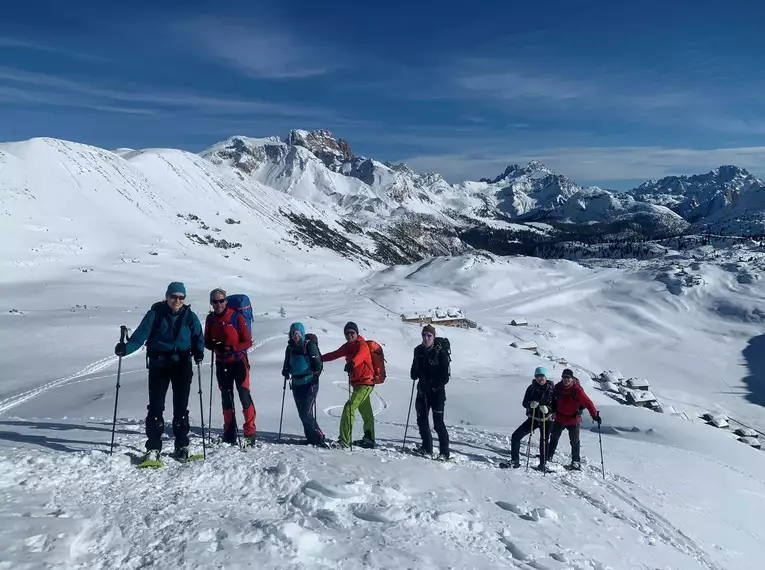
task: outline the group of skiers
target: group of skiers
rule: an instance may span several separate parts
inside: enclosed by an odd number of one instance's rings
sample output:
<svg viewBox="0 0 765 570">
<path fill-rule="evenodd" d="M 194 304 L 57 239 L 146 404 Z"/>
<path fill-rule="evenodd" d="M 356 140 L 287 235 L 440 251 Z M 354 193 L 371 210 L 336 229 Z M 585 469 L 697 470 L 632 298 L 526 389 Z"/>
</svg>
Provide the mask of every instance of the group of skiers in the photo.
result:
<svg viewBox="0 0 765 570">
<path fill-rule="evenodd" d="M 193 374 L 192 361 L 198 365 L 203 361 L 205 348 L 212 352 L 223 411 L 223 442 L 233 444 L 238 441 L 234 407 L 234 389 L 238 394 L 244 417 L 244 445 L 252 445 L 255 439 L 256 412 L 250 392 L 250 365 L 247 352 L 253 343 L 248 320 L 238 301 L 220 288 L 212 289 L 209 298 L 212 310 L 206 318 L 204 332 L 197 316 L 186 303 L 186 290 L 183 283 L 173 281 L 167 288 L 164 301 L 153 304 L 129 339 L 116 345 L 115 354 L 120 357 L 131 354 L 146 344 L 149 392 L 144 461 L 157 462 L 161 453 L 165 402 L 168 387 L 173 389 L 173 433 L 175 440 L 174 457 L 183 460 L 189 457 L 189 415 L 188 404 Z M 323 363 L 345 358 L 345 370 L 349 380 L 349 396 L 342 413 L 337 446 L 346 449 L 352 445 L 375 448 L 375 429 L 371 398 L 375 385 L 383 380 L 373 357 L 381 348 L 375 342 L 364 339 L 354 321 L 344 326 L 345 343 L 336 350 L 322 355 L 315 335 L 306 333 L 303 323 L 291 324 L 282 370 L 285 387 L 289 383 L 308 444 L 321 447 L 330 446 L 318 424 L 315 407 Z M 600 424 L 599 414 L 570 369 L 563 370 L 562 381 L 556 385 L 548 379 L 545 368 L 536 368 L 534 380 L 526 391 L 523 402 L 528 418 L 512 435 L 511 462 L 513 467 L 519 467 L 521 439 L 540 428 L 540 469 L 552 458 L 563 430 L 568 428 L 572 451 L 572 467 L 579 468 L 579 423 L 583 408 Z M 431 412 L 439 443 L 438 459 L 448 460 L 450 456 L 449 437 L 444 420 L 446 385 L 449 381 L 451 356 L 448 339 L 437 337 L 434 326 L 427 325 L 422 328 L 422 342 L 415 347 L 410 372 L 411 381 L 418 381 L 415 407 L 421 443 L 416 452 L 425 456 L 434 456 L 429 418 Z M 363 439 L 352 442 L 353 423 L 358 409 L 363 419 Z"/>
</svg>

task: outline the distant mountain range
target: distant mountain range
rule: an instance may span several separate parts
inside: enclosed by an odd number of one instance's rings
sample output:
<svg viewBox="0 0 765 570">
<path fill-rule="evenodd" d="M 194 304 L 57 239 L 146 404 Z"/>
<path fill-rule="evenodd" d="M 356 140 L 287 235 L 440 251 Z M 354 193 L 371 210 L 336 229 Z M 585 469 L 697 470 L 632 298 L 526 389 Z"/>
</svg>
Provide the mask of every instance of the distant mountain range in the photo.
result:
<svg viewBox="0 0 765 570">
<path fill-rule="evenodd" d="M 0 215 L 26 215 L 35 208 L 25 199 L 54 203 L 64 196 L 50 193 L 75 181 L 80 193 L 91 183 L 99 201 L 108 190 L 125 198 L 126 205 L 152 216 L 175 206 L 172 197 L 177 191 L 206 200 L 213 191 L 231 200 L 229 211 L 234 212 L 245 206 L 280 237 L 286 233 L 313 247 L 329 247 L 349 257 L 370 259 L 386 264 L 405 263 L 431 255 L 458 254 L 472 247 L 503 254 L 516 253 L 535 255 L 541 246 L 566 241 L 649 239 L 706 231 L 738 235 L 762 234 L 765 223 L 765 181 L 736 166 L 721 166 L 706 174 L 650 180 L 625 193 L 581 185 L 535 161 L 524 166 L 511 165 L 497 176 L 450 185 L 439 173 L 418 173 L 403 164 L 391 164 L 353 154 L 349 142 L 334 137 L 330 132 L 293 130 L 284 137 L 252 138 L 236 135 L 196 155 L 172 149 L 122 150 L 110 151 L 54 139 L 41 139 L 0 145 Z M 88 202 L 79 205 L 87 211 Z"/>
</svg>

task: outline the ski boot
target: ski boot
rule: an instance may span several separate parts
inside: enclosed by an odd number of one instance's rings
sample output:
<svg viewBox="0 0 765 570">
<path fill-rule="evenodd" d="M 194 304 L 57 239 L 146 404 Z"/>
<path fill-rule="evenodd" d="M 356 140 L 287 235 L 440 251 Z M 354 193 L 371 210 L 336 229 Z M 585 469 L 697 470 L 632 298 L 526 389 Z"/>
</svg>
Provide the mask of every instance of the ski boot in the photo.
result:
<svg viewBox="0 0 765 570">
<path fill-rule="evenodd" d="M 160 458 L 160 450 L 148 450 L 145 454 L 140 464 L 139 463 L 139 468 L 153 467 L 158 468 L 164 466 Z"/>
<path fill-rule="evenodd" d="M 363 438 L 354 442 L 356 446 L 367 449 L 374 449 L 376 446 L 375 440 L 370 437 L 369 434 L 365 434 Z"/>
<path fill-rule="evenodd" d="M 249 447 L 253 447 L 255 444 L 256 439 L 254 434 L 250 436 L 245 436 L 243 439 L 243 447 L 245 448 Z"/>
<path fill-rule="evenodd" d="M 580 462 L 576 461 L 572 461 L 567 467 L 566 465 L 566 469 L 570 471 L 581 471 L 581 466 Z"/>
<path fill-rule="evenodd" d="M 176 447 L 174 451 L 173 458 L 179 461 L 184 461 L 188 460 L 189 456 L 189 452 L 188 447 L 185 446 L 181 447 Z"/>
</svg>

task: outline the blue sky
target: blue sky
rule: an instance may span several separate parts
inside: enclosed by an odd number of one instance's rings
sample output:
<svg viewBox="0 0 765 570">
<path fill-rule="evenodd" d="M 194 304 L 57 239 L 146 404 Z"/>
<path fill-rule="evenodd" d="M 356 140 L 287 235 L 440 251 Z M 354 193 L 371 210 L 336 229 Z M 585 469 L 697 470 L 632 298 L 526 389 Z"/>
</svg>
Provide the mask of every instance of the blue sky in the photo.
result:
<svg viewBox="0 0 765 570">
<path fill-rule="evenodd" d="M 496 175 L 510 163 L 537 159 L 582 183 L 625 189 L 647 178 L 708 171 L 716 165 L 734 163 L 765 176 L 765 59 L 761 29 L 765 8 L 760 1 L 646 0 L 638 3 L 586 0 L 523 2 L 347 2 L 266 2 L 229 0 L 225 3 L 174 0 L 119 2 L 31 0 L 4 5 L 0 28 L 0 141 L 50 136 L 112 148 L 174 147 L 197 151 L 236 133 L 255 137 L 285 134 L 291 128 L 324 128 L 349 141 L 356 154 L 406 163 L 419 170 L 437 170 L 453 181 Z"/>
</svg>

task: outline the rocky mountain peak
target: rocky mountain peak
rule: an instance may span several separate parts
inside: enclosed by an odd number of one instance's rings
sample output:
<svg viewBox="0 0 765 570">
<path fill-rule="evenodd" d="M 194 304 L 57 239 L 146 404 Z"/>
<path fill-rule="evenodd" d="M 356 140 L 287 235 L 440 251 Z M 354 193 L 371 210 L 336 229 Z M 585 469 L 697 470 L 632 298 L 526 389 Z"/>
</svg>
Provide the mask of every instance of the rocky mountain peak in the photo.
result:
<svg viewBox="0 0 765 570">
<path fill-rule="evenodd" d="M 343 139 L 336 139 L 330 131 L 322 130 L 304 131 L 306 130 L 290 130 L 285 140 L 286 144 L 293 146 L 300 146 L 306 148 L 324 163 L 327 167 L 336 172 L 340 171 L 343 164 L 352 161 L 355 157 L 348 142 Z"/>
<path fill-rule="evenodd" d="M 538 173 L 553 174 L 552 171 L 540 162 L 536 160 L 532 160 L 527 165 L 523 166 L 516 164 L 512 164 L 507 167 L 503 173 L 492 179 L 488 178 L 481 178 L 480 181 L 491 184 L 495 184 L 505 180 L 514 179 L 523 176 L 530 176 Z"/>
</svg>

